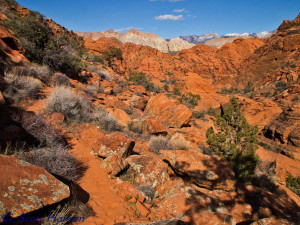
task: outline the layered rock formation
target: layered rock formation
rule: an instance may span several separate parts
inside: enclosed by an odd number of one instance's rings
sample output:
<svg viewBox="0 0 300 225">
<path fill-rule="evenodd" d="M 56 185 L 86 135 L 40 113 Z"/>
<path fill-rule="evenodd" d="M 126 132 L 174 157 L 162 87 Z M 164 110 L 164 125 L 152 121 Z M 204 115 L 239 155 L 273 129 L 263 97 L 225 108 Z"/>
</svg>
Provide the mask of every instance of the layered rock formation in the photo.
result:
<svg viewBox="0 0 300 225">
<path fill-rule="evenodd" d="M 107 31 L 97 32 L 85 33 L 76 31 L 75 33 L 86 38 L 90 38 L 95 41 L 103 37 L 112 37 L 117 39 L 124 43 L 128 42 L 129 43 L 133 43 L 138 45 L 149 46 L 165 53 L 172 52 L 177 52 L 183 50 L 181 49 L 186 49 L 190 48 L 194 46 L 194 44 L 189 43 L 179 38 L 175 38 L 170 40 L 169 42 L 164 39 L 159 37 L 155 34 L 147 33 L 143 33 L 135 29 L 133 29 L 125 33 L 120 33 L 116 32 L 111 29 Z"/>
</svg>

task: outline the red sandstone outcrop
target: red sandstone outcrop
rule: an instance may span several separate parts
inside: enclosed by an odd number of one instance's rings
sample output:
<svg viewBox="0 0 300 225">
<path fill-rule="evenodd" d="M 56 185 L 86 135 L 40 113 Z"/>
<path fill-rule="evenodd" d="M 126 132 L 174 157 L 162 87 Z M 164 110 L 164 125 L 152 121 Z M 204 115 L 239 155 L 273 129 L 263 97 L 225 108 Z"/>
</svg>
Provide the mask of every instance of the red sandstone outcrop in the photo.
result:
<svg viewBox="0 0 300 225">
<path fill-rule="evenodd" d="M 168 97 L 163 94 L 158 94 L 150 99 L 146 107 L 145 111 L 146 113 L 155 117 L 162 121 L 169 127 L 175 127 L 179 128 L 184 125 L 188 124 L 191 118 L 192 114 L 192 112 L 184 105 L 180 104 L 176 104 L 172 102 L 168 99 Z"/>
<path fill-rule="evenodd" d="M 43 168 L 34 166 L 28 163 L 18 159 L 13 156 L 8 156 L 0 155 L 0 172 L 1 176 L 0 181 L 0 193 L 1 191 L 0 200 L 0 222 L 2 222 L 5 215 L 10 213 L 12 218 L 15 218 L 27 213 L 40 209 L 58 202 L 70 196 L 69 187 L 58 180 L 44 170 Z"/>
</svg>

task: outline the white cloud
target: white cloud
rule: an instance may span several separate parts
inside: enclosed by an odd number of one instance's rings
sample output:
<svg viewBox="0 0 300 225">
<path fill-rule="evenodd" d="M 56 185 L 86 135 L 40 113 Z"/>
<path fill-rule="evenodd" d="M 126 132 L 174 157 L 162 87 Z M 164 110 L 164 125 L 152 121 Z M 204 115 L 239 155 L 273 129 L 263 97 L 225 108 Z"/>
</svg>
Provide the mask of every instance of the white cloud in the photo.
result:
<svg viewBox="0 0 300 225">
<path fill-rule="evenodd" d="M 176 15 L 178 16 L 174 15 L 166 14 L 165 15 L 155 16 L 154 19 L 157 20 L 171 20 L 176 21 L 181 20 L 183 19 L 183 15 Z"/>
<path fill-rule="evenodd" d="M 116 29 L 112 29 L 116 32 L 119 32 L 128 31 L 132 29 L 140 30 L 144 28 L 138 28 L 131 26 L 129 27 L 125 27 Z"/>
<path fill-rule="evenodd" d="M 174 9 L 173 12 L 176 13 L 181 13 L 185 11 L 184 7 L 183 9 Z"/>
</svg>

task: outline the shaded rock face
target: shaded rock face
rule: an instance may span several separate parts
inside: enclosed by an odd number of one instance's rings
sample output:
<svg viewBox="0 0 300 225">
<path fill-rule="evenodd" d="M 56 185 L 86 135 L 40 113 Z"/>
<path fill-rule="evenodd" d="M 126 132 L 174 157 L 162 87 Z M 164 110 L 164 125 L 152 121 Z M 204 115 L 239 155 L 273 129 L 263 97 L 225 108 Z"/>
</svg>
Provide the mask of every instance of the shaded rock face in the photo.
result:
<svg viewBox="0 0 300 225">
<path fill-rule="evenodd" d="M 28 62 L 28 61 L 19 51 L 21 50 L 19 44 L 19 43 L 14 34 L 11 30 L 9 30 L 3 26 L 0 26 L 0 52 L 2 56 L 2 52 L 10 61 L 17 63 L 22 62 Z"/>
<path fill-rule="evenodd" d="M 179 38 L 175 38 L 170 40 L 169 42 L 162 38 L 161 38 L 154 34 L 148 33 L 143 33 L 134 29 L 122 34 L 124 33 L 119 33 L 112 30 L 105 31 L 99 32 L 93 32 L 89 33 L 81 32 L 75 32 L 76 34 L 85 38 L 89 38 L 95 41 L 99 39 L 104 37 L 109 38 L 115 38 L 122 42 L 123 43 L 132 43 L 138 45 L 148 46 L 157 49 L 162 52 L 167 53 L 171 51 L 171 52 L 175 52 L 190 48 L 194 46 L 194 44 L 192 44 L 186 41 Z"/>
<path fill-rule="evenodd" d="M 189 151 L 183 150 L 177 150 L 171 151 L 163 150 L 159 151 L 164 155 L 164 160 L 168 162 L 172 169 L 178 174 L 190 180 L 197 185 L 208 189 L 220 189 L 224 190 L 229 191 L 234 189 L 235 182 L 234 177 L 234 173 L 230 167 L 226 163 L 220 159 L 209 156 L 196 152 Z"/>
<path fill-rule="evenodd" d="M 279 117 L 274 120 L 262 130 L 265 137 L 278 142 L 290 153 L 297 159 L 300 160 L 300 153 L 299 149 L 300 145 L 300 105 L 299 103 L 294 105 L 291 109 L 285 111 L 279 115 Z"/>
<path fill-rule="evenodd" d="M 70 195 L 69 187 L 58 180 L 44 170 L 43 168 L 34 166 L 28 163 L 18 159 L 13 156 L 8 156 L 0 155 L 0 165 L 1 163 L 0 172 L 1 175 L 0 180 L 1 185 L 0 188 L 0 222 L 3 222 L 3 216 L 10 213 L 13 218 L 15 218 L 19 216 L 39 209 L 52 204 L 59 202 L 64 199 L 69 197 Z"/>
<path fill-rule="evenodd" d="M 192 112 L 184 105 L 180 104 L 176 104 L 172 102 L 168 99 L 168 97 L 163 94 L 158 94 L 150 99 L 146 107 L 145 112 L 150 115 L 151 115 L 164 122 L 168 127 L 172 127 L 179 128 L 183 126 L 184 125 L 188 124 L 192 116 Z"/>
</svg>

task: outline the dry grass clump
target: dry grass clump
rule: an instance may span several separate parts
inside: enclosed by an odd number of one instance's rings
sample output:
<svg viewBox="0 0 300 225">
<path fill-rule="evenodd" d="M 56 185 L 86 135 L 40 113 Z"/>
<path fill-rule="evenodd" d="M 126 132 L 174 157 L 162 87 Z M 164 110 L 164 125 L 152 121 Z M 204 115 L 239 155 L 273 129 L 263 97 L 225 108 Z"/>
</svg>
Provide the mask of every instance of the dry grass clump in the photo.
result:
<svg viewBox="0 0 300 225">
<path fill-rule="evenodd" d="M 49 218 L 49 214 L 45 216 L 41 224 L 44 225 L 61 225 L 68 224 L 73 222 L 75 222 L 71 220 L 77 218 L 77 222 L 83 222 L 90 216 L 94 216 L 95 214 L 92 209 L 91 209 L 86 205 L 80 201 L 76 199 L 76 195 L 74 198 L 74 193 L 73 193 L 70 200 L 64 204 L 62 205 L 57 206 L 56 209 L 52 210 Z M 58 219 L 58 218 L 64 218 L 60 223 Z M 57 218 L 56 220 L 52 219 L 56 217 Z"/>
<path fill-rule="evenodd" d="M 30 64 L 32 65 L 21 67 L 17 67 L 13 72 L 19 75 L 28 76 L 36 78 L 40 80 L 44 83 L 47 84 L 49 81 L 52 73 L 48 66 L 44 65 Z"/>
<path fill-rule="evenodd" d="M 57 72 L 53 74 L 52 78 L 52 82 L 53 86 L 60 86 L 73 87 L 73 86 L 70 80 L 65 74 L 58 72 Z"/>
<path fill-rule="evenodd" d="M 52 148 L 42 148 L 32 149 L 28 152 L 21 151 L 17 155 L 19 158 L 32 164 L 38 166 L 45 168 L 45 170 L 52 174 L 64 179 L 71 181 L 77 181 L 82 175 L 85 169 L 82 164 L 69 154 L 68 148 L 61 146 L 57 146 Z"/>
<path fill-rule="evenodd" d="M 171 137 L 170 142 L 177 150 L 188 150 L 189 148 L 189 142 L 181 135 L 176 134 Z"/>
<path fill-rule="evenodd" d="M 121 130 L 121 126 L 118 123 L 115 117 L 109 113 L 103 108 L 96 108 L 93 113 L 93 119 L 100 128 L 105 131 L 108 132 L 120 131 Z"/>
<path fill-rule="evenodd" d="M 93 109 L 91 101 L 86 98 L 82 95 L 77 93 L 70 88 L 62 86 L 55 87 L 55 89 L 47 99 L 47 110 L 50 114 L 55 112 L 63 114 L 67 123 L 71 121 L 76 122 L 89 122 L 92 118 L 92 111 Z"/>
<path fill-rule="evenodd" d="M 135 133 L 142 134 L 144 132 L 145 128 L 145 123 L 144 121 L 146 120 L 142 119 L 135 119 L 131 121 L 128 125 L 128 129 L 133 132 Z"/>
<path fill-rule="evenodd" d="M 52 125 L 47 122 L 45 117 L 42 115 L 36 115 L 32 112 L 23 112 L 21 113 L 13 113 L 12 116 L 13 121 L 14 121 L 21 125 L 24 130 L 29 134 L 35 138 L 38 142 L 35 146 L 42 147 L 46 147 L 65 146 L 67 142 L 57 129 L 55 129 Z"/>
<path fill-rule="evenodd" d="M 15 103 L 17 103 L 21 100 L 28 98 L 26 97 L 33 98 L 37 98 L 38 95 L 43 86 L 43 83 L 38 79 L 32 77 L 24 76 L 18 76 L 12 73 L 9 73 L 5 74 L 4 79 L 7 85 L 6 88 L 3 93 L 4 97 Z"/>
<path fill-rule="evenodd" d="M 91 72 L 98 73 L 100 75 L 101 79 L 110 81 L 111 79 L 111 75 L 109 73 L 102 70 L 97 67 L 98 66 L 92 65 L 88 65 L 88 70 Z"/>
<path fill-rule="evenodd" d="M 160 154 L 159 150 L 173 150 L 175 149 L 173 145 L 166 137 L 162 136 L 151 136 L 149 143 L 149 151 L 150 151 L 156 154 Z"/>
</svg>

